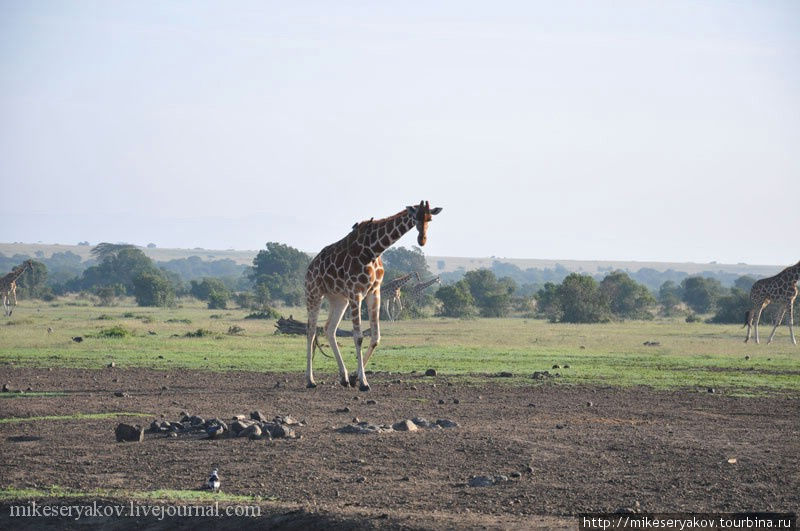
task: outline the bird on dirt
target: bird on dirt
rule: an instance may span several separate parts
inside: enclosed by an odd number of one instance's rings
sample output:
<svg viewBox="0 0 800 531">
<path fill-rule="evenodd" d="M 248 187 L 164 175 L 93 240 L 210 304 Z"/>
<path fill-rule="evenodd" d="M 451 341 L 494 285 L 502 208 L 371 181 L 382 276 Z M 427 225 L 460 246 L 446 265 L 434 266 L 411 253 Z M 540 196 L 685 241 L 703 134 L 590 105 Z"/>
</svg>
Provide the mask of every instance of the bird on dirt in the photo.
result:
<svg viewBox="0 0 800 531">
<path fill-rule="evenodd" d="M 220 482 L 218 474 L 218 470 L 215 468 L 212 472 L 207 482 L 207 487 L 211 490 L 215 491 L 215 492 L 219 490 L 220 486 Z"/>
</svg>

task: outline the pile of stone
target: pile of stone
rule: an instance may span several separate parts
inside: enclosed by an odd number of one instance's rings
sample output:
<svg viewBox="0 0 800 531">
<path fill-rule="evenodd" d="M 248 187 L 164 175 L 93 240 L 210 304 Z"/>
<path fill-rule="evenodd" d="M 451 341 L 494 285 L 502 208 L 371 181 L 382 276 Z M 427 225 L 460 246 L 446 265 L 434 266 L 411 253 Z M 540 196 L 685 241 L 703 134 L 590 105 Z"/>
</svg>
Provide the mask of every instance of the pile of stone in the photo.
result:
<svg viewBox="0 0 800 531">
<path fill-rule="evenodd" d="M 422 429 L 438 429 L 459 427 L 456 422 L 448 419 L 439 419 L 434 422 L 431 422 L 421 417 L 415 417 L 412 419 L 408 419 L 400 421 L 390 425 L 386 424 L 379 425 L 371 424 L 365 421 L 358 421 L 354 418 L 354 423 L 335 429 L 340 433 L 371 434 L 390 432 L 403 431 L 413 432 Z"/>
<path fill-rule="evenodd" d="M 244 415 L 236 415 L 230 420 L 226 422 L 218 418 L 205 419 L 199 416 L 182 412 L 180 420 L 175 422 L 154 420 L 150 426 L 149 433 L 162 433 L 170 437 L 185 435 L 205 436 L 209 439 L 215 439 L 239 437 L 247 437 L 251 439 L 300 438 L 295 431 L 295 427 L 305 426 L 305 422 L 296 420 L 290 416 L 276 416 L 270 419 L 259 411 L 252 411 L 249 418 Z"/>
</svg>

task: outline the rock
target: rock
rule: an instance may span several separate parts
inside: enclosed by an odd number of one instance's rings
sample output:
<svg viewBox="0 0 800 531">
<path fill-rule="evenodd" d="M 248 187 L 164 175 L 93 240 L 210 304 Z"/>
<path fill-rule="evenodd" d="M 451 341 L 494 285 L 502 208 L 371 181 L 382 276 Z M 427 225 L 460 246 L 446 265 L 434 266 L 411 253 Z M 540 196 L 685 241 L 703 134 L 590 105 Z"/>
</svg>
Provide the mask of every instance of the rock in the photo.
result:
<svg viewBox="0 0 800 531">
<path fill-rule="evenodd" d="M 528 473 L 533 473 L 534 471 L 534 470 L 532 466 L 528 465 L 527 467 L 526 465 L 525 471 Z"/>
<path fill-rule="evenodd" d="M 365 434 L 373 434 L 393 431 L 390 426 L 382 425 L 383 426 L 372 425 L 364 422 L 356 425 L 347 425 L 340 428 L 336 429 L 337 432 L 342 433 Z"/>
<path fill-rule="evenodd" d="M 366 403 L 368 405 L 376 405 L 377 403 L 377 401 L 373 399 L 369 399 L 371 400 L 367 400 Z"/>
<path fill-rule="evenodd" d="M 156 433 L 161 431 L 161 427 L 160 423 L 156 420 L 155 420 L 151 422 L 149 431 L 152 433 Z"/>
<path fill-rule="evenodd" d="M 552 367 L 552 369 L 561 369 L 561 365 L 557 364 L 554 364 Z"/>
<path fill-rule="evenodd" d="M 468 485 L 471 487 L 487 487 L 491 486 L 495 484 L 494 478 L 487 476 L 475 476 L 469 480 Z"/>
<path fill-rule="evenodd" d="M 438 402 L 439 405 L 441 405 L 445 404 L 445 400 L 441 399 L 439 399 Z"/>
<path fill-rule="evenodd" d="M 565 426 L 562 424 L 556 424 L 556 429 L 563 429 Z"/>
<path fill-rule="evenodd" d="M 511 472 L 510 477 L 513 478 L 517 479 L 521 477 L 521 473 L 517 471 L 513 471 L 515 472 Z"/>
<path fill-rule="evenodd" d="M 508 482 L 509 480 L 508 476 L 502 475 L 496 475 L 495 477 L 494 475 L 494 480 L 495 484 L 497 483 L 501 483 Z"/>
<path fill-rule="evenodd" d="M 454 404 L 460 404 L 460 400 L 458 398 L 454 398 L 453 401 Z"/>
<path fill-rule="evenodd" d="M 230 424 L 230 430 L 234 435 L 238 436 L 239 433 L 254 423 L 252 421 L 240 420 L 236 420 Z"/>
<path fill-rule="evenodd" d="M 749 360 L 750 358 L 749 354 L 748 356 L 747 354 L 745 357 L 745 360 Z"/>
<path fill-rule="evenodd" d="M 448 419 L 438 419 L 436 422 L 437 425 L 443 428 L 452 428 L 460 426 L 454 421 L 452 421 Z"/>
<path fill-rule="evenodd" d="M 347 413 L 351 412 L 351 409 L 349 407 L 346 407 L 338 409 L 334 412 L 339 413 Z"/>
<path fill-rule="evenodd" d="M 564 366 L 563 364 L 563 368 L 568 369 L 570 368 L 570 365 L 569 364 L 565 364 Z"/>
<path fill-rule="evenodd" d="M 30 386 L 29 385 L 26 389 L 26 392 L 32 392 L 33 390 L 34 389 Z"/>
<path fill-rule="evenodd" d="M 130 396 L 126 393 L 121 391 L 116 391 L 118 392 L 114 392 L 114 396 L 117 397 L 125 397 Z"/>
<path fill-rule="evenodd" d="M 408 388 L 411 390 L 415 390 L 414 391 L 418 390 L 418 389 L 416 385 L 412 385 Z"/>
<path fill-rule="evenodd" d="M 173 431 L 174 432 L 169 432 L 166 437 L 177 438 L 177 433 Z"/>
<path fill-rule="evenodd" d="M 586 403 L 587 407 L 593 407 L 594 405 L 592 401 L 589 401 Z"/>
<path fill-rule="evenodd" d="M 288 415 L 284 416 L 276 416 L 272 421 L 280 424 L 292 426 L 297 425 L 301 425 L 301 422 Z"/>
<path fill-rule="evenodd" d="M 296 435 L 293 429 L 279 423 L 274 422 L 262 423 L 262 428 L 269 433 L 271 438 L 296 438 Z"/>
<path fill-rule="evenodd" d="M 424 376 L 433 377 L 437 376 L 437 372 L 436 369 L 430 368 L 431 369 L 427 369 Z"/>
<path fill-rule="evenodd" d="M 399 431 L 410 431 L 408 432 L 418 431 L 419 428 L 417 426 L 412 420 L 404 420 L 396 423 L 392 425 L 392 429 Z"/>
<path fill-rule="evenodd" d="M 250 419 L 257 421 L 264 422 L 268 421 L 270 419 L 259 410 L 257 410 L 250 413 Z"/>
<path fill-rule="evenodd" d="M 144 430 L 141 426 L 122 423 L 119 423 L 115 430 L 115 434 L 117 442 L 142 442 L 144 438 Z"/>
<path fill-rule="evenodd" d="M 106 366 L 109 368 L 114 368 L 116 366 L 115 363 L 116 362 L 111 362 Z"/>
<path fill-rule="evenodd" d="M 3 383 L 2 392 L 6 393 L 11 391 L 11 389 L 8 383 L 4 384 Z"/>
<path fill-rule="evenodd" d="M 72 340 L 77 343 L 79 343 L 83 341 L 83 337 L 79 336 L 75 336 L 77 337 L 72 337 Z"/>
<path fill-rule="evenodd" d="M 241 421 L 246 420 L 246 416 L 241 414 L 237 414 L 239 415 L 234 415 L 233 419 L 231 420 L 238 421 L 236 420 Z"/>
<path fill-rule="evenodd" d="M 237 435 L 237 437 L 248 437 L 252 439 L 256 439 L 262 437 L 262 432 L 261 427 L 257 424 L 253 424 L 240 431 Z"/>
<path fill-rule="evenodd" d="M 415 418 L 411 419 L 413 423 L 420 427 L 425 428 L 429 428 L 437 425 L 434 423 L 435 424 L 430 423 L 427 419 L 420 417 L 413 417 Z"/>
<path fill-rule="evenodd" d="M 223 425 L 217 424 L 209 426 L 205 429 L 209 439 L 216 439 L 220 437 L 224 434 L 226 430 Z"/>
<path fill-rule="evenodd" d="M 496 377 L 508 378 L 513 377 L 513 373 L 506 371 L 503 371 L 496 373 Z"/>
<path fill-rule="evenodd" d="M 551 376 L 549 372 L 550 371 L 536 371 L 532 374 L 531 378 L 535 380 L 541 380 L 552 377 Z"/>
<path fill-rule="evenodd" d="M 716 392 L 714 388 L 709 388 L 708 387 L 707 392 L 712 394 Z"/>
<path fill-rule="evenodd" d="M 192 415 L 194 416 L 189 417 L 188 421 L 192 427 L 200 426 L 205 424 L 205 419 L 196 415 Z"/>
</svg>

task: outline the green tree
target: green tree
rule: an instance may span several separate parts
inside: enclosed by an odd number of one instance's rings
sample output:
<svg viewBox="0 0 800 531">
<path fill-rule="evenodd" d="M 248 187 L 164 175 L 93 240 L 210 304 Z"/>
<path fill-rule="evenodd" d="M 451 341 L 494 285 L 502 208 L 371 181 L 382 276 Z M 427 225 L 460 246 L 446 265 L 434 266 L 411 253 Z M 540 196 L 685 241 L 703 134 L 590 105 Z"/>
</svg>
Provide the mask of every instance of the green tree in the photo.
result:
<svg viewBox="0 0 800 531">
<path fill-rule="evenodd" d="M 47 285 L 47 279 L 48 273 L 47 268 L 43 263 L 36 261 L 32 261 L 30 266 L 17 281 L 17 294 L 23 298 L 52 298 L 52 293 L 50 289 Z"/>
<path fill-rule="evenodd" d="M 119 284 L 125 287 L 126 293 L 134 293 L 134 278 L 144 273 L 162 276 L 151 260 L 141 250 L 131 246 L 124 246 L 118 249 L 112 244 L 106 244 L 112 247 L 104 247 L 103 251 L 99 254 L 103 256 L 102 260 L 98 265 L 90 267 L 85 270 L 79 283 L 79 289 L 94 291 L 98 287 Z"/>
<path fill-rule="evenodd" d="M 229 299 L 229 291 L 225 285 L 220 279 L 214 278 L 203 278 L 202 281 L 194 280 L 190 281 L 189 293 L 196 298 L 203 301 L 208 301 L 212 293 L 216 293 L 224 295 Z"/>
<path fill-rule="evenodd" d="M 621 271 L 616 271 L 608 274 L 600 283 L 599 290 L 608 301 L 611 312 L 620 318 L 629 319 L 652 319 L 653 315 L 648 310 L 655 305 L 655 300 L 646 287 L 634 281 L 625 273 Z"/>
<path fill-rule="evenodd" d="M 475 315 L 476 311 L 474 298 L 471 293 L 467 281 L 462 280 L 454 284 L 440 287 L 436 292 L 435 296 L 442 304 L 439 315 L 450 317 L 469 317 Z"/>
<path fill-rule="evenodd" d="M 395 278 L 410 273 L 417 272 L 423 280 L 431 275 L 424 255 L 422 251 L 419 247 L 413 246 L 411 250 L 404 247 L 390 248 L 385 251 L 382 256 L 385 272 L 384 278 Z"/>
<path fill-rule="evenodd" d="M 717 310 L 715 315 L 708 321 L 714 323 L 731 323 L 740 324 L 745 322 L 745 315 L 751 308 L 751 303 L 749 297 L 749 288 L 748 291 L 733 287 L 729 295 L 720 297 L 717 301 Z"/>
<path fill-rule="evenodd" d="M 133 279 L 134 288 L 133 292 L 138 306 L 159 306 L 163 307 L 170 306 L 174 303 L 175 297 L 174 289 L 168 280 L 158 273 L 148 272 L 142 272 Z"/>
<path fill-rule="evenodd" d="M 734 282 L 734 287 L 738 289 L 746 292 L 749 294 L 753 284 L 756 282 L 756 279 L 748 275 L 744 275 L 737 278 Z"/>
<path fill-rule="evenodd" d="M 682 295 L 681 288 L 673 280 L 667 280 L 660 286 L 658 296 L 658 302 L 662 305 L 664 314 L 669 316 L 677 312 L 677 307 L 682 301 Z"/>
<path fill-rule="evenodd" d="M 609 320 L 610 309 L 607 300 L 600 291 L 598 284 L 591 276 L 572 273 L 566 277 L 556 290 L 562 312 L 561 321 L 573 323 L 591 323 L 604 322 Z"/>
<path fill-rule="evenodd" d="M 681 284 L 681 288 L 683 300 L 695 313 L 708 313 L 714 309 L 718 299 L 725 291 L 721 284 L 718 280 L 705 277 L 695 276 L 684 279 Z"/>
<path fill-rule="evenodd" d="M 477 269 L 466 273 L 463 280 L 469 287 L 470 292 L 482 317 L 502 317 L 508 315 L 511 308 L 512 296 L 517 285 L 512 279 L 505 277 L 499 281 L 490 269 Z"/>
<path fill-rule="evenodd" d="M 537 292 L 535 296 L 538 312 L 546 316 L 550 322 L 556 322 L 560 321 L 563 315 L 563 311 L 558 291 L 558 285 L 552 282 L 546 282 L 542 288 Z"/>
<path fill-rule="evenodd" d="M 250 277 L 256 285 L 263 284 L 273 298 L 282 300 L 289 305 L 300 305 L 304 300 L 304 283 L 305 275 L 310 259 L 305 253 L 287 245 L 275 242 L 268 242 L 265 250 L 260 251 L 253 261 L 253 266 Z"/>
</svg>

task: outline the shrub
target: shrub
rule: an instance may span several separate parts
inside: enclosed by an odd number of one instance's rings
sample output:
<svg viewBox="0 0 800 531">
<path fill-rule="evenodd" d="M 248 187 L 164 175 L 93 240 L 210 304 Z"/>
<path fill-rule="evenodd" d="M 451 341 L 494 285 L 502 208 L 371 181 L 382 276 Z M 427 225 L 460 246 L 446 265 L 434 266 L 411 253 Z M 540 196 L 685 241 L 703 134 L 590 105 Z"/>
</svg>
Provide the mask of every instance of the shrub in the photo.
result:
<svg viewBox="0 0 800 531">
<path fill-rule="evenodd" d="M 254 312 L 246 316 L 245 319 L 277 319 L 281 317 L 280 313 L 275 310 L 276 309 L 271 308 L 267 308 L 266 310 L 259 312 Z"/>
<path fill-rule="evenodd" d="M 124 338 L 133 334 L 131 332 L 120 325 L 115 326 L 110 328 L 101 329 L 96 335 L 96 337 L 103 338 Z"/>
</svg>

